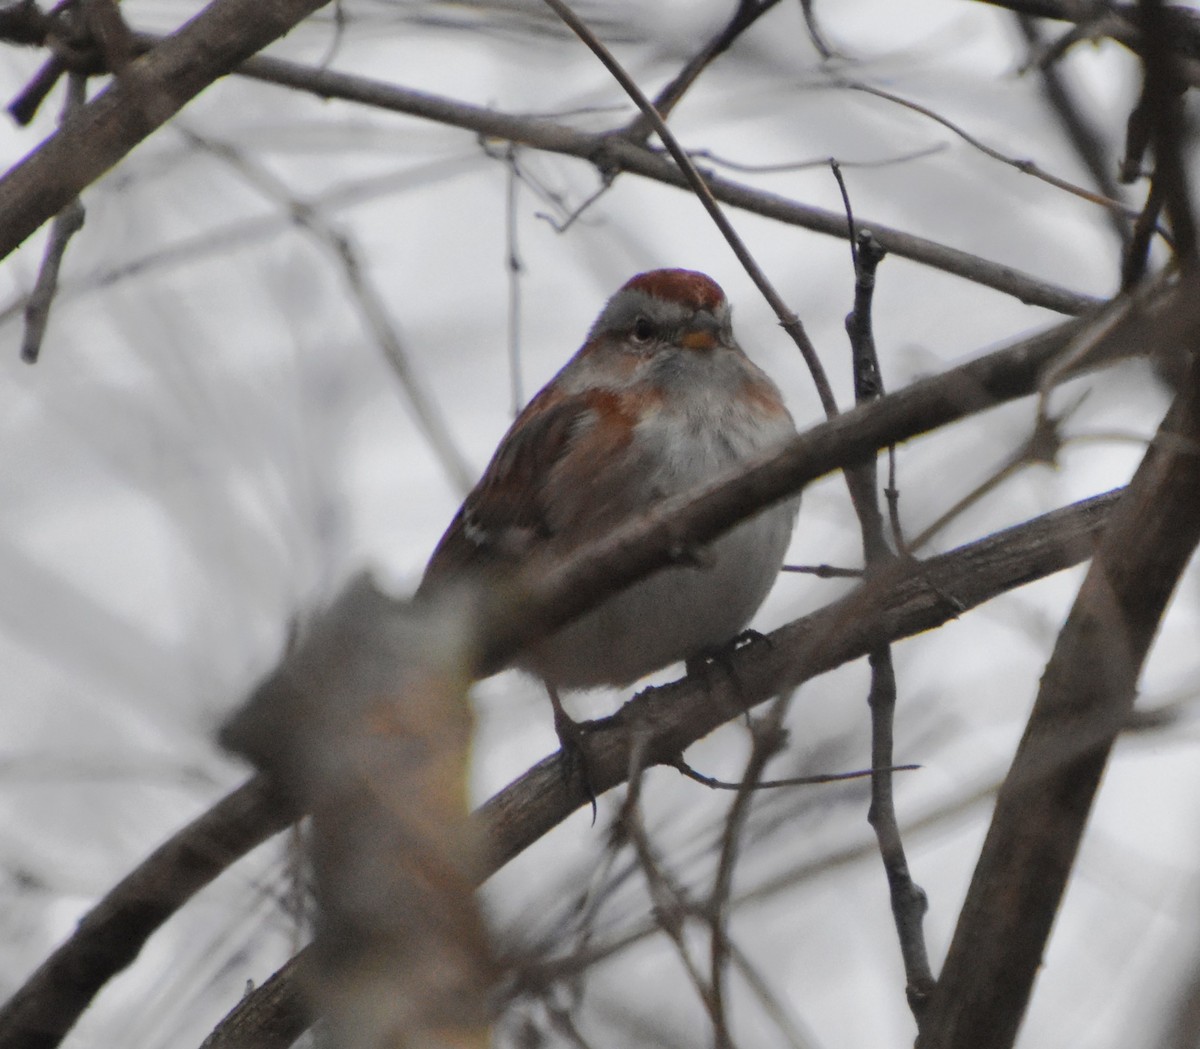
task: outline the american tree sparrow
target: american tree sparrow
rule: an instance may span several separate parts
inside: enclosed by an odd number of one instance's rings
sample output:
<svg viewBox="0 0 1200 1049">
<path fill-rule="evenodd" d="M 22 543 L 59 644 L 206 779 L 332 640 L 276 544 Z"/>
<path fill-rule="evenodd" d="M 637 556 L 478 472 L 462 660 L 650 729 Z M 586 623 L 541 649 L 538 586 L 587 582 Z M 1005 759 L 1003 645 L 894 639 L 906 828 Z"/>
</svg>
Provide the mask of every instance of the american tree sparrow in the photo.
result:
<svg viewBox="0 0 1200 1049">
<path fill-rule="evenodd" d="M 733 337 L 729 305 L 721 288 L 704 273 L 664 268 L 634 276 L 608 301 L 579 350 L 520 413 L 433 553 L 418 592 L 427 593 L 452 579 L 517 565 L 535 548 L 567 551 L 598 536 L 662 498 L 686 492 L 796 434 L 794 424 L 773 381 L 745 356 Z M 694 659 L 727 643 L 742 630 L 764 600 L 779 572 L 797 515 L 798 499 L 768 508 L 712 543 L 701 566 L 669 567 L 612 596 L 584 616 L 529 647 L 513 663 L 545 681 L 555 707 L 556 725 L 564 744 L 578 731 L 563 711 L 557 690 L 627 684 L 674 661 Z"/>
</svg>

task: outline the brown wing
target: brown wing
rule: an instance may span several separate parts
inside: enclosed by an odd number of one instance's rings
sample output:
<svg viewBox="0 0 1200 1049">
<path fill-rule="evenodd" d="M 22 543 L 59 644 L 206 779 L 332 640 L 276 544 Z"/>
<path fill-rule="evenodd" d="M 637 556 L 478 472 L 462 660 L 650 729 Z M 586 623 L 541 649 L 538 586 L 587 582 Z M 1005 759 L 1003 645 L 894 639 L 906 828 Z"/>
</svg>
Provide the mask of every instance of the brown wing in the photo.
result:
<svg viewBox="0 0 1200 1049">
<path fill-rule="evenodd" d="M 433 553 L 417 593 L 422 594 L 463 573 L 474 573 L 518 562 L 533 542 L 552 533 L 543 494 L 556 464 L 566 455 L 591 416 L 595 414 L 593 405 L 584 395 L 566 396 L 549 387 L 541 391 L 524 409 L 499 445 L 481 480 L 467 497 Z"/>
</svg>

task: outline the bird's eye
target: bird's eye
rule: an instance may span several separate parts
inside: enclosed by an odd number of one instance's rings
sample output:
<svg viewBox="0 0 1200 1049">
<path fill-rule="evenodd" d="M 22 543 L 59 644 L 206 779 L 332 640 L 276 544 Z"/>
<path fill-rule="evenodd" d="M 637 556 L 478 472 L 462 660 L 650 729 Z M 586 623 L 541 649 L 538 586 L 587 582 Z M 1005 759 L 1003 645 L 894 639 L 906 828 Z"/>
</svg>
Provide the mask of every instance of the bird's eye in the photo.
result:
<svg viewBox="0 0 1200 1049">
<path fill-rule="evenodd" d="M 655 336 L 655 328 L 651 321 L 645 317 L 638 317 L 635 321 L 632 330 L 633 339 L 638 342 L 648 342 Z"/>
</svg>

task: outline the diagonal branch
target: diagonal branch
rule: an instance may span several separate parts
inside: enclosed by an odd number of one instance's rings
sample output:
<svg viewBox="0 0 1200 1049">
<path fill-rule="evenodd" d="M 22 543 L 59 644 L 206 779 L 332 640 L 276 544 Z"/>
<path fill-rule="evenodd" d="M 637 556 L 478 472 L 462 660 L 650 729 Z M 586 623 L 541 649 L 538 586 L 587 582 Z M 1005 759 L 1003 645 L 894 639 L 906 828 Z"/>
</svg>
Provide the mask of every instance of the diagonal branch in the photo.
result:
<svg viewBox="0 0 1200 1049">
<path fill-rule="evenodd" d="M 251 0 L 215 0 L 175 33 L 127 65 L 114 82 L 0 180 L 0 259 L 7 256 L 50 217 L 59 213 L 86 188 L 208 86 L 286 32 L 324 4 L 327 0 L 276 0 L 268 5 Z"/>
<path fill-rule="evenodd" d="M 243 62 L 236 71 L 239 75 L 309 93 L 324 99 L 339 99 L 421 118 L 549 152 L 583 159 L 610 173 L 623 171 L 679 188 L 689 188 L 683 173 L 661 153 L 608 132 L 590 133 L 541 117 L 509 114 L 361 77 L 258 55 Z M 1026 303 L 1074 316 L 1100 304 L 1100 300 L 973 254 L 869 220 L 862 220 L 886 251 L 1011 295 Z M 842 214 L 807 205 L 709 173 L 701 173 L 715 198 L 723 204 L 825 235 L 846 237 L 846 225 Z M 33 230 L 57 213 L 52 201 L 43 201 L 36 180 L 24 176 L 15 184 L 18 167 L 0 181 L 0 259 Z M 167 39 L 144 33 L 134 33 L 135 48 L 146 52 Z M 29 164 L 56 140 L 52 137 L 24 163 Z M 92 181 L 120 157 L 120 153 L 105 166 L 94 171 L 87 181 Z M 103 138 L 107 133 L 102 126 L 96 133 Z M 43 171 L 54 164 L 39 162 Z"/>
<path fill-rule="evenodd" d="M 771 644 L 744 649 L 732 657 L 730 681 L 684 680 L 635 695 L 614 717 L 593 723 L 588 738 L 589 779 L 597 795 L 627 780 L 636 748 L 645 764 L 671 764 L 686 747 L 753 706 L 873 650 L 877 646 L 935 628 L 1009 588 L 1019 586 L 1088 558 L 1120 490 L 1084 501 L 924 562 L 898 562 L 844 599 L 788 625 L 770 635 Z M 578 778 L 565 776 L 564 756 L 559 752 L 539 763 L 477 810 L 491 848 L 482 875 L 487 878 L 591 800 Z M 259 1049 L 286 1049 L 313 1019 L 296 992 L 296 978 L 308 953 L 304 951 L 239 1003 L 205 1041 L 203 1049 L 233 1049 L 251 1043 Z"/>
<path fill-rule="evenodd" d="M 612 54 L 564 0 L 544 0 L 596 56 L 642 112 L 643 116 L 666 147 L 690 189 L 707 212 L 733 252 L 776 315 L 781 326 L 796 345 L 809 371 L 826 416 L 836 416 L 838 408 L 822 363 L 800 319 L 773 286 L 730 221 L 725 215 L 705 180 L 666 124 L 664 118 Z"/>
<path fill-rule="evenodd" d="M 668 561 L 680 537 L 691 543 L 765 504 L 777 492 L 832 471 L 889 444 L 1038 389 L 1042 373 L 1085 327 L 1072 321 L 824 423 L 791 444 L 747 479 L 736 475 L 723 486 L 733 496 L 724 502 L 720 485 L 673 509 L 675 523 L 659 514 L 648 516 L 582 552 L 569 567 L 550 573 L 534 565 L 522 608 L 514 619 L 528 625 L 524 634 L 515 623 L 492 634 L 484 661 L 501 662 L 526 638 L 601 600 L 619 586 Z M 192 880 L 173 905 L 156 911 L 152 921 L 121 898 L 124 885 L 167 882 L 183 877 L 176 866 L 191 846 L 185 841 L 168 845 L 118 887 L 116 899 L 102 901 L 76 933 L 0 1012 L 0 1047 L 53 1046 L 56 1039 L 25 1043 L 29 1027 L 22 1016 L 56 1017 L 65 1032 L 102 985 L 131 961 L 154 930 L 205 882 Z M 556 759 L 547 759 L 485 807 L 483 814 L 492 829 L 493 867 L 501 865 L 548 831 L 586 800 L 568 794 Z M 1087 557 L 1087 539 L 1104 507 L 1093 503 L 1071 513 L 1070 527 L 1052 522 L 1031 548 L 1005 554 L 1004 536 L 982 542 L 971 556 L 986 571 L 997 557 L 1009 557 L 1008 584 L 979 581 L 979 600 Z M 930 615 L 929 598 L 943 593 L 927 583 L 930 561 L 917 568 L 913 579 L 895 584 L 910 605 L 897 597 L 875 613 L 887 636 L 928 629 L 942 621 Z M 227 857 L 230 863 L 290 819 L 272 804 L 235 833 L 246 843 Z M 861 643 L 865 620 L 841 630 L 817 658 Z M 75 967 L 87 970 L 87 992 L 77 995 L 55 975 Z M 676 728 L 671 743 L 675 754 L 721 722 L 697 723 L 697 736 Z M 120 952 L 92 950 L 92 932 L 125 944 Z M 957 601 L 940 616 L 955 615 L 969 604 L 960 580 L 953 589 Z M 619 755 L 599 789 L 617 782 L 629 763 Z M 681 716 L 686 726 L 696 699 L 684 683 Z M 1126 340 L 1136 347 L 1142 330 L 1127 323 Z M 285 1001 L 292 991 L 273 983 Z M 817 664 L 810 675 L 837 664 Z M 689 521 L 701 521 L 702 528 L 690 530 Z M 969 560 L 953 569 L 966 573 Z M 45 1031 L 43 1020 L 31 1025 Z M 776 680 L 767 689 L 784 687 Z"/>
<path fill-rule="evenodd" d="M 1094 3 L 1089 0 L 977 0 L 983 3 L 1009 10 L 1019 14 L 1075 23 L 1086 32 L 1086 39 L 1109 37 L 1135 53 L 1146 57 L 1147 41 L 1138 9 L 1134 5 L 1112 2 Z M 1176 59 L 1176 72 L 1191 86 L 1200 86 L 1200 27 L 1200 20 L 1190 8 L 1179 5 L 1167 9 L 1172 40 L 1170 45 Z"/>
<path fill-rule="evenodd" d="M 49 1049 L 59 1043 L 104 984 L 135 959 L 149 936 L 211 880 L 275 833 L 287 827 L 295 818 L 261 775 L 234 791 L 167 841 L 119 883 L 81 920 L 72 936 L 50 956 L 0 1010 L 0 1044 L 6 1049 Z"/>
<path fill-rule="evenodd" d="M 1055 58 L 1038 59 L 1043 46 L 1040 25 L 1028 15 L 1016 15 L 1015 23 L 1030 48 L 1029 68 L 1036 66 L 1045 100 L 1079 159 L 1087 170 L 1093 182 L 1104 196 L 1115 200 L 1121 198 L 1121 190 L 1116 181 L 1113 159 L 1102 136 L 1084 112 L 1068 77 Z M 1131 237 L 1130 223 L 1120 214 L 1110 211 L 1110 224 L 1126 250 Z"/>
<path fill-rule="evenodd" d="M 1194 279 L 1188 280 L 1193 300 L 1182 303 L 1176 334 L 1192 356 L 1185 383 L 1129 487 L 1114 512 L 1042 680 L 1040 691 L 996 808 L 935 994 L 917 1043 L 921 1049 L 1008 1049 L 1015 1039 L 1109 754 L 1131 711 L 1140 672 L 1169 598 L 1200 537 L 1200 312 Z"/>
<path fill-rule="evenodd" d="M 587 159 L 606 173 L 627 172 L 680 188 L 690 189 L 685 175 L 663 154 L 607 132 L 589 133 L 543 118 L 507 114 L 347 74 L 321 70 L 259 55 L 237 70 L 242 75 L 310 92 L 322 98 L 341 98 L 470 130 L 482 135 L 514 141 L 540 150 Z M 1027 303 L 1069 314 L 1080 314 L 1100 301 L 1020 271 L 868 219 L 860 219 L 887 252 L 948 272 L 1013 296 Z M 840 239 L 847 235 L 843 214 L 807 205 L 703 171 L 704 181 L 720 203 Z"/>
<path fill-rule="evenodd" d="M 739 0 L 729 21 L 690 58 L 671 81 L 654 97 L 653 105 L 664 121 L 708 65 L 732 46 L 734 42 L 762 16 L 778 4 L 779 0 Z M 653 126 L 644 114 L 632 121 L 624 133 L 631 141 L 644 142 L 651 132 Z"/>
</svg>

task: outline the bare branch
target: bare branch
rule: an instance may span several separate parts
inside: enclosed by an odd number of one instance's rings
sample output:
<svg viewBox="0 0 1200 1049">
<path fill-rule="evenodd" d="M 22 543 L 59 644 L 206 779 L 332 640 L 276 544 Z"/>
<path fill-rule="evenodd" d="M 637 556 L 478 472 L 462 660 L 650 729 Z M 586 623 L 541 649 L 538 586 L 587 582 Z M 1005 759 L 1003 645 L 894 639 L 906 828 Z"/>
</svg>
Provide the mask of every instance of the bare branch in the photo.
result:
<svg viewBox="0 0 1200 1049">
<path fill-rule="evenodd" d="M 601 793 L 626 780 L 636 747 L 646 764 L 671 764 L 686 747 L 752 706 L 846 662 L 863 656 L 879 645 L 934 628 L 998 594 L 1088 558 L 1120 490 L 1067 507 L 925 562 L 899 562 L 851 595 L 772 634 L 770 646 L 733 654 L 731 668 L 738 687 L 688 679 L 637 694 L 614 717 L 593 724 L 588 740 L 589 769 L 594 789 Z M 564 775 L 563 755 L 555 754 L 535 766 L 476 811 L 490 843 L 484 877 L 501 867 L 591 800 L 576 778 Z M 263 1049 L 285 1049 L 291 1041 L 266 1036 L 275 1031 L 294 1040 L 310 1020 L 295 992 L 295 977 L 308 953 L 302 951 L 260 989 L 247 995 L 204 1043 L 203 1049 L 235 1049 L 249 1041 Z"/>
<path fill-rule="evenodd" d="M 688 183 L 679 168 L 660 153 L 608 133 L 587 133 L 542 117 L 507 114 L 366 78 L 259 55 L 247 60 L 236 71 L 239 75 L 308 92 L 322 98 L 336 98 L 430 120 L 492 138 L 520 143 L 537 149 L 587 160 L 609 175 L 622 171 L 685 189 Z M 1023 302 L 1074 316 L 1098 305 L 1101 301 L 1017 270 L 874 221 L 862 220 L 886 251 L 1016 297 Z M 701 173 L 716 199 L 721 203 L 816 232 L 840 238 L 847 236 L 843 215 L 807 205 L 708 173 Z M 139 48 L 150 49 L 163 38 L 137 32 L 134 39 Z"/>
<path fill-rule="evenodd" d="M 952 132 L 973 148 L 993 159 L 1079 198 L 1102 207 L 1116 215 L 1136 219 L 1139 210 L 1109 196 L 1094 192 L 1046 171 L 1033 160 L 1013 158 L 977 138 L 960 125 L 930 108 L 882 89 L 863 83 L 850 81 L 844 84 L 848 88 L 878 97 L 929 118 Z"/>
<path fill-rule="evenodd" d="M 1086 36 L 1093 38 L 1107 36 L 1140 55 L 1145 53 L 1146 43 L 1137 8 L 1131 4 L 1110 2 L 1098 4 L 1085 0 L 977 0 L 983 3 L 1003 8 L 1020 14 L 1076 23 L 1087 29 Z M 1169 9 L 1170 26 L 1172 41 L 1170 45 L 1175 54 L 1177 71 L 1190 86 L 1200 86 L 1200 21 L 1193 19 L 1191 10 L 1180 5 Z"/>
<path fill-rule="evenodd" d="M 790 692 L 776 698 L 765 716 L 750 724 L 752 747 L 736 794 L 725 820 L 717 867 L 705 913 L 710 929 L 710 984 L 716 1049 L 730 1049 L 732 1044 L 728 1029 L 726 989 L 731 948 L 729 924 L 734 871 L 755 792 L 763 785 L 763 777 L 767 763 L 784 749 L 787 737 L 783 725 L 792 698 Z"/>
<path fill-rule="evenodd" d="M 1094 183 L 1105 197 L 1115 200 L 1120 199 L 1120 189 L 1116 181 L 1112 158 L 1108 155 L 1106 143 L 1081 108 L 1066 76 L 1053 56 L 1040 61 L 1038 57 L 1043 45 L 1039 24 L 1028 15 L 1017 15 L 1015 20 L 1030 49 L 1030 65 L 1036 64 L 1045 98 L 1076 153 L 1087 169 Z M 1110 223 L 1126 250 L 1131 238 L 1130 223 L 1116 211 L 1110 211 Z"/>
<path fill-rule="evenodd" d="M 20 354 L 23 361 L 31 364 L 37 363 L 49 318 L 50 308 L 56 294 L 61 266 L 69 241 L 84 226 L 85 210 L 79 198 L 75 196 L 53 220 L 38 277 L 25 305 L 25 327 Z M 86 77 L 73 72 L 68 79 L 68 90 L 59 123 L 64 122 L 81 108 L 86 100 Z"/>
<path fill-rule="evenodd" d="M 778 318 L 781 325 L 797 346 L 809 371 L 826 416 L 833 417 L 839 410 L 820 359 L 799 318 L 778 293 L 721 209 L 710 188 L 652 103 L 604 45 L 563 0 L 544 0 L 596 55 L 638 107 L 667 149 L 688 184 L 716 225 L 737 258 Z"/>
<path fill-rule="evenodd" d="M 57 213 L 214 80 L 227 73 L 323 5 L 326 0 L 283 0 L 267 5 L 250 0 L 215 0 L 202 12 L 133 63 L 73 119 L 0 179 L 0 258 L 6 257 L 45 221 Z"/>
<path fill-rule="evenodd" d="M 919 1025 L 933 985 L 922 926 L 927 906 L 926 895 L 911 877 L 895 808 L 892 772 L 897 684 L 890 644 L 879 644 L 868 653 L 871 681 L 867 700 L 871 718 L 871 800 L 867 818 L 876 836 L 889 889 L 891 904 L 906 975 L 906 997 Z M 855 275 L 854 306 L 845 323 L 851 347 L 852 369 L 856 404 L 870 404 L 883 396 L 884 386 L 874 338 L 872 307 L 878 266 L 885 256 L 869 230 L 856 228 L 847 188 L 836 163 L 833 168 L 845 201 Z M 846 472 L 860 521 L 867 578 L 885 569 L 895 556 L 887 545 L 879 502 L 876 456 L 872 456 Z M 895 491 L 894 458 L 890 488 Z"/>
<path fill-rule="evenodd" d="M 719 982 L 715 973 L 710 981 L 706 981 L 692 953 L 685 934 L 685 924 L 696 912 L 696 906 L 659 860 L 643 821 L 640 802 L 648 736 L 644 730 L 635 735 L 630 751 L 627 778 L 629 788 L 621 810 L 620 827 L 631 843 L 636 860 L 645 880 L 656 924 L 672 944 L 693 988 L 708 1014 L 714 1030 L 715 1049 L 734 1049 L 721 998 Z M 724 929 L 713 922 L 712 937 L 724 936 Z"/>
<path fill-rule="evenodd" d="M 544 118 L 506 114 L 365 78 L 258 55 L 243 62 L 236 71 L 239 75 L 305 91 L 323 98 L 336 98 L 427 119 L 480 134 L 587 160 L 609 175 L 623 171 L 682 188 L 688 185 L 684 174 L 662 154 L 607 132 L 589 134 Z M 1101 301 L 984 258 L 865 219 L 880 244 L 889 252 L 956 275 L 1013 296 L 1026 303 L 1069 314 L 1079 314 Z M 788 224 L 837 237 L 845 237 L 845 222 L 840 214 L 803 204 L 707 173 L 702 176 L 717 201 Z M 25 175 L 15 184 L 12 173 L 0 182 L 0 203 L 29 215 L 34 225 L 22 232 L 0 221 L 0 258 L 51 215 L 33 178 Z M 133 36 L 136 49 L 146 52 L 168 38 L 137 32 Z M 81 181 L 86 184 L 102 173 L 102 168 Z M 44 168 L 58 161 L 38 162 Z M 39 148 L 26 163 L 41 155 Z M 220 0 L 224 3 L 239 3 L 245 0 Z M 55 157 L 64 150 L 56 146 Z"/>
<path fill-rule="evenodd" d="M 1014 1041 L 1111 747 L 1129 718 L 1139 676 L 1160 619 L 1182 571 L 1200 539 L 1200 302 L 1194 279 L 1187 282 L 1192 299 L 1182 301 L 1162 339 L 1183 344 L 1192 355 L 1188 377 L 1126 493 L 1117 505 L 1044 675 L 1038 697 L 1005 783 L 918 1044 L 923 1049 L 1008 1049 Z"/>
<path fill-rule="evenodd" d="M 802 12 L 811 43 L 823 59 L 828 60 L 834 58 L 841 57 L 835 49 L 828 44 L 817 20 L 815 10 L 815 0 L 800 0 Z"/>
<path fill-rule="evenodd" d="M 570 565 L 549 574 L 540 564 L 531 567 L 523 614 L 493 635 L 481 663 L 502 663 L 528 637 L 585 610 L 618 587 L 666 561 L 679 542 L 698 542 L 800 483 L 863 458 L 873 450 L 1008 399 L 1036 391 L 1041 373 L 1082 326 L 1074 321 L 847 413 L 810 431 L 757 470 L 708 489 L 697 498 L 632 523 L 577 555 Z M 995 566 L 997 543 L 1003 551 L 1007 533 L 986 541 L 959 563 L 932 561 L 917 565 L 891 590 L 909 604 L 912 618 L 903 622 L 881 606 L 836 628 L 837 638 L 792 675 L 796 681 L 834 666 L 819 660 L 842 651 L 862 655 L 876 639 L 863 637 L 863 631 L 914 632 L 927 629 L 1001 590 L 1075 562 L 1087 555 L 1086 539 L 1106 501 L 1077 510 L 1065 527 L 1057 517 L 1023 535 L 1034 536 L 1014 563 Z M 587 800 L 569 793 L 556 760 L 547 759 L 482 810 L 493 842 L 490 870 L 508 861 Z M 686 745 L 728 718 L 730 708 L 722 698 L 717 721 L 692 720 L 686 706 L 677 713 L 682 722 L 670 730 L 663 760 L 673 761 Z M 980 577 L 973 599 L 957 578 L 947 582 L 956 600 L 949 606 L 929 565 L 956 566 L 957 570 L 1007 571 L 1006 583 Z M 139 928 L 128 955 L 88 976 L 89 995 L 130 960 L 170 910 Z M 623 755 L 612 765 L 595 766 L 609 777 L 595 782 L 600 791 L 620 781 L 628 764 Z M 64 944 L 61 965 L 78 965 L 88 941 Z M 783 688 L 786 680 L 758 677 L 759 653 L 747 666 L 766 690 Z M 170 881 L 180 874 L 147 861 L 155 877 Z M 1142 335 L 1137 325 L 1126 322 L 1126 337 L 1136 346 Z M 9 1008 L 20 1008 L 18 998 L 38 998 L 45 990 L 20 991 Z M 703 689 L 676 685 L 693 705 Z M 843 604 L 828 614 L 835 617 L 861 614 Z M 55 999 L 44 1006 L 53 1015 L 65 1007 Z M 772 648 L 765 666 L 784 655 Z M 694 723 L 698 734 L 688 737 L 686 725 Z M 165 863 L 179 850 L 166 848 Z M 589 741 L 589 769 L 596 761 Z M 82 1000 L 66 1026 L 87 1003 Z M 1151 313 L 1145 323 L 1158 324 Z"/>
<path fill-rule="evenodd" d="M 665 121 L 674 108 L 707 67 L 718 57 L 731 47 L 735 41 L 761 17 L 778 4 L 779 0 L 737 0 L 737 6 L 728 23 L 719 31 L 689 60 L 675 77 L 655 96 L 653 107 Z M 654 128 L 643 112 L 623 133 L 631 141 L 643 143 Z"/>
<path fill-rule="evenodd" d="M 297 816 L 260 775 L 233 792 L 157 848 L 83 917 L 72 936 L 62 944 L 0 1009 L 0 1044 L 7 1049 L 51 1049 L 68 1032 L 102 986 L 135 959 L 148 938 L 165 920 L 220 873 L 266 839 L 286 828 Z"/>
</svg>

